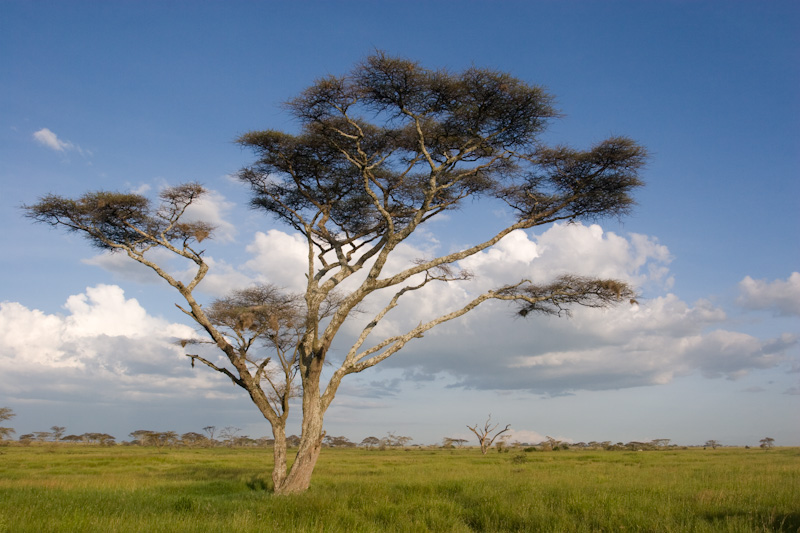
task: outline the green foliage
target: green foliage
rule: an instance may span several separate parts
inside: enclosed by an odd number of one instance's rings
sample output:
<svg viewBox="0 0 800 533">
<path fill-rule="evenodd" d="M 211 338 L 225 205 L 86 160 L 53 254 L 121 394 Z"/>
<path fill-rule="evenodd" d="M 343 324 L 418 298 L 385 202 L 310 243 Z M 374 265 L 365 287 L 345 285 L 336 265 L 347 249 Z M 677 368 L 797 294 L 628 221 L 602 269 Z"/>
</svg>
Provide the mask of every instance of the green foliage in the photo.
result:
<svg viewBox="0 0 800 533">
<path fill-rule="evenodd" d="M 800 525 L 800 448 L 778 448 L 767 454 L 756 451 L 722 447 L 712 454 L 701 450 L 674 450 L 652 453 L 565 450 L 557 454 L 481 455 L 478 449 L 373 453 L 355 449 L 324 449 L 310 491 L 300 495 L 274 496 L 264 470 L 270 454 L 264 450 L 230 449 L 54 446 L 6 447 L 0 467 L 0 532 L 199 532 L 324 531 L 329 532 L 416 531 L 510 531 L 577 532 L 586 531 L 711 532 L 796 531 Z"/>
</svg>

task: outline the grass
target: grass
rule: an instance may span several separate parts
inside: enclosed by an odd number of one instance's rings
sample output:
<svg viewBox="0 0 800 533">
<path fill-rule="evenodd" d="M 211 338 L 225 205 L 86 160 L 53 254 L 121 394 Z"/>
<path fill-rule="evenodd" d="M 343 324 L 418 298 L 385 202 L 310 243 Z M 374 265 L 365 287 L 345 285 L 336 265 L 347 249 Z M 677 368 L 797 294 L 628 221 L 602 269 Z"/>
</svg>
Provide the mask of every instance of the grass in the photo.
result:
<svg viewBox="0 0 800 533">
<path fill-rule="evenodd" d="M 163 449 L 132 447 L 47 446 L 0 447 L 0 532 L 261 532 L 494 531 L 575 532 L 587 531 L 706 532 L 800 531 L 800 448 L 782 448 L 769 451 L 736 449 L 635 452 L 580 451 L 491 453 L 483 457 L 477 449 L 449 450 L 377 451 L 324 449 L 310 490 L 306 494 L 276 497 L 268 491 L 271 454 L 264 449 Z"/>
</svg>

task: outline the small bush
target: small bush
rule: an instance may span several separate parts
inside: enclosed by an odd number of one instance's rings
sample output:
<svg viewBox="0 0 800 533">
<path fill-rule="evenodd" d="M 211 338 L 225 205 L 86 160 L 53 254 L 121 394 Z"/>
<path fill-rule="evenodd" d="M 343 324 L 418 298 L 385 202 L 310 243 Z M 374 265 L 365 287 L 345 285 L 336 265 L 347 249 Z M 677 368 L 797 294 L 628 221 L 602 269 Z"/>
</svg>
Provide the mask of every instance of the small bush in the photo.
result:
<svg viewBox="0 0 800 533">
<path fill-rule="evenodd" d="M 523 464 L 527 462 L 528 460 L 527 456 L 523 453 L 518 453 L 511 457 L 511 462 L 514 464 Z"/>
</svg>

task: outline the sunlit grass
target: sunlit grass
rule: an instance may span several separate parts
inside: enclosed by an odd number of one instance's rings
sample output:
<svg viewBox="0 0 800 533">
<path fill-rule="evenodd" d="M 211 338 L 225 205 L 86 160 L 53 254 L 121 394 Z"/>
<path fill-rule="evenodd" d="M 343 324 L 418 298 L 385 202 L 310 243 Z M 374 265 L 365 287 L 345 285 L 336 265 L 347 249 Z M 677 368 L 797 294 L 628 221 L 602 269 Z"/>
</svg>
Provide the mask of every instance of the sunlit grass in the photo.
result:
<svg viewBox="0 0 800 533">
<path fill-rule="evenodd" d="M 270 451 L 261 449 L 164 449 L 129 447 L 98 448 L 74 446 L 8 447 L 0 448 L 0 532 L 146 531 L 150 532 L 277 531 L 559 531 L 687 531 L 706 532 L 797 531 L 800 526 L 800 448 L 785 448 L 768 451 L 735 449 L 634 452 L 579 451 L 495 453 L 483 457 L 476 449 L 450 450 L 375 451 L 324 449 L 311 488 L 306 494 L 276 497 L 269 492 Z"/>
</svg>

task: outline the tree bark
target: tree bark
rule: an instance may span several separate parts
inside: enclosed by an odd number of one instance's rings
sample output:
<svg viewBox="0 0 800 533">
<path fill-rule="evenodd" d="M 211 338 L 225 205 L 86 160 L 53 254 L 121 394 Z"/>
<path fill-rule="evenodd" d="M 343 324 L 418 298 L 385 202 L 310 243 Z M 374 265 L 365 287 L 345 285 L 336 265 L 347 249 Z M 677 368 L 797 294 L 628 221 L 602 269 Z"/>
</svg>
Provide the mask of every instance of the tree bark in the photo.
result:
<svg viewBox="0 0 800 533">
<path fill-rule="evenodd" d="M 324 411 L 319 392 L 319 383 L 321 371 L 321 364 L 315 360 L 311 364 L 303 378 L 303 410 L 301 439 L 297 455 L 286 476 L 280 484 L 276 483 L 274 490 L 276 494 L 288 494 L 304 492 L 309 488 L 312 474 L 320 453 L 324 436 L 323 427 L 323 419 Z"/>
<path fill-rule="evenodd" d="M 275 490 L 283 484 L 287 476 L 287 445 L 286 440 L 285 427 L 273 424 L 272 428 L 274 439 L 273 455 L 274 459 L 274 463 L 272 475 L 273 486 Z"/>
</svg>

